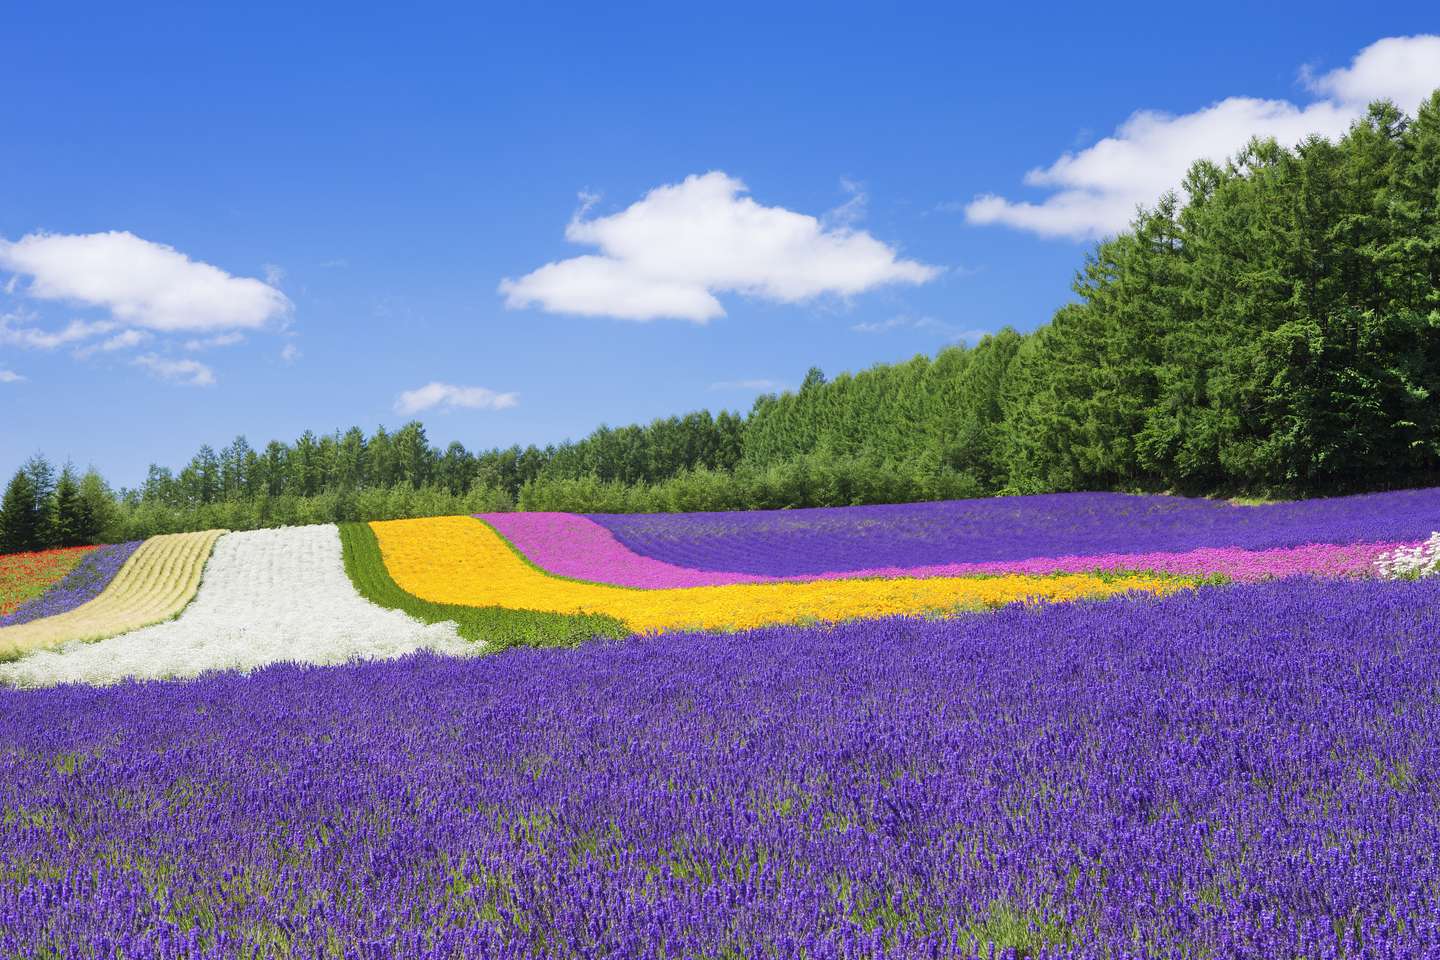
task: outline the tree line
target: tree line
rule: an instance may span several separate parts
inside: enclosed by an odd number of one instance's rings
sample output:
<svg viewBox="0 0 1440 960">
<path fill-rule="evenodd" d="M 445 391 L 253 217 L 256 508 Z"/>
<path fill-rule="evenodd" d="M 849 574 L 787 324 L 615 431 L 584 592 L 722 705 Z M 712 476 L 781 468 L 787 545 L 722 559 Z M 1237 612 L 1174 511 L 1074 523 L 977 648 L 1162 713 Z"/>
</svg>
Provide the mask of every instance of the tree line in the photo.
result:
<svg viewBox="0 0 1440 960">
<path fill-rule="evenodd" d="M 141 488 L 111 492 L 93 471 L 73 482 L 90 492 L 105 536 L 116 538 L 206 526 L 243 527 L 510 508 L 621 511 L 777 508 L 1075 490 L 1171 491 L 1201 495 L 1313 496 L 1434 483 L 1440 469 L 1440 99 L 1439 90 L 1411 118 L 1379 101 L 1336 142 L 1314 136 L 1292 148 L 1257 138 L 1227 163 L 1196 162 L 1178 190 L 1137 214 L 1130 229 L 1093 247 L 1074 279 L 1075 299 L 1028 335 L 1006 328 L 976 344 L 830 378 L 813 368 L 797 390 L 759 396 L 747 414 L 700 412 L 595 432 L 557 445 L 471 451 L 458 442 L 439 450 L 419 422 L 367 434 L 358 428 L 252 448 L 242 436 L 218 451 L 204 446 L 179 473 L 154 465 Z M 34 460 L 11 481 L 0 529 L 10 530 L 10 503 L 50 503 L 44 542 L 60 542 L 58 490 L 35 485 L 44 472 Z"/>
</svg>

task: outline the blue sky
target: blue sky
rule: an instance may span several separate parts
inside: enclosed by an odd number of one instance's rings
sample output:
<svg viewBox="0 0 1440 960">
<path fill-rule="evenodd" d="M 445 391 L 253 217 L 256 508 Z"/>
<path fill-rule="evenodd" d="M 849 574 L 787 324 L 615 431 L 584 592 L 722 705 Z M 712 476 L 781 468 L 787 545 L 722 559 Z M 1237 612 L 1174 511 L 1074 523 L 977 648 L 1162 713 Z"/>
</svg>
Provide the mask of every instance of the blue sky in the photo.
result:
<svg viewBox="0 0 1440 960">
<path fill-rule="evenodd" d="M 8 81 L 0 115 L 0 474 L 35 452 L 97 466 L 118 484 L 138 484 L 151 460 L 178 467 L 202 443 L 267 439 L 422 418 L 433 441 L 477 448 L 578 437 L 602 422 L 621 424 L 704 407 L 746 409 L 759 390 L 798 383 L 812 363 L 831 373 L 904 358 L 1008 324 L 1027 331 L 1051 317 L 1090 244 L 1171 181 L 1176 164 L 1259 132 L 1296 140 L 1306 131 L 1337 132 L 1376 92 L 1403 100 L 1440 83 L 1440 23 L 1428 5 L 1395 3 L 1359 17 L 1353 4 L 1187 7 L 1109 4 L 1103 16 L 1055 7 L 790 6 L 526 6 L 521 10 L 426 4 L 358 14 L 351 5 L 239 6 L 22 5 L 8 12 L 2 49 Z"/>
</svg>

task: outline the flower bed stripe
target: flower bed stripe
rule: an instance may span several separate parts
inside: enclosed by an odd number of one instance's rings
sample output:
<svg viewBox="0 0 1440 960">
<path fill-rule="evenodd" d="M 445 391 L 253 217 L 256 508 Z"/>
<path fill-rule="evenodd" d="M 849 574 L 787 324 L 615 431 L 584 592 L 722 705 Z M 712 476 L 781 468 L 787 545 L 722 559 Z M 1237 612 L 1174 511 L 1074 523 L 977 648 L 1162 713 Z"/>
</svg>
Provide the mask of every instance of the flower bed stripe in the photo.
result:
<svg viewBox="0 0 1440 960">
<path fill-rule="evenodd" d="M 95 546 L 80 546 L 52 550 L 0 555 L 0 624 L 4 624 L 9 616 L 24 604 L 43 593 L 66 576 Z"/>
<path fill-rule="evenodd" d="M 0 618 L 0 627 L 26 623 L 72 610 L 93 599 L 101 593 L 140 545 L 141 540 L 89 549 L 81 558 L 79 562 L 62 580 L 18 607 L 11 613 Z"/>
<path fill-rule="evenodd" d="M 69 642 L 95 640 L 138 629 L 177 616 L 195 595 L 205 563 L 222 531 L 162 535 L 148 539 L 130 556 L 110 584 L 94 599 L 64 613 L 23 624 L 0 628 L 0 659 L 10 659 L 38 650 L 56 647 Z"/>
<path fill-rule="evenodd" d="M 1373 575 L 1375 559 L 1388 552 L 1415 545 L 1408 542 L 1344 544 L 1319 544 L 1264 550 L 1205 547 L 1183 552 L 1116 553 L 1031 558 L 1015 561 L 877 567 L 780 576 L 688 568 L 641 555 L 620 541 L 609 529 L 590 518 L 572 513 L 478 513 L 533 564 L 552 575 L 590 582 L 635 588 L 658 589 L 752 583 L 861 578 L 913 578 L 991 576 L 1011 574 L 1043 575 L 1103 571 L 1146 571 L 1200 577 L 1220 575 L 1243 583 L 1300 574 L 1336 576 Z"/>
<path fill-rule="evenodd" d="M 644 515 L 589 515 L 634 552 L 679 567 L 782 577 L 917 566 L 1025 561 L 1035 558 L 1089 555 L 1182 554 L 1202 548 L 1264 551 L 1318 544 L 1420 542 L 1440 525 L 1440 489 L 1436 488 L 1246 507 L 1213 500 L 1106 493 L 1057 494 L 927 503 L 745 512 Z"/>
<path fill-rule="evenodd" d="M 426 601 L 471 606 L 498 606 L 572 614 L 591 613 L 615 617 L 637 631 L 648 632 L 674 628 L 731 629 L 804 620 L 834 621 L 902 614 L 939 613 L 996 606 L 1019 601 L 1056 601 L 1140 591 L 1159 594 L 1187 587 L 1190 580 L 1147 575 L 1115 576 L 1063 574 L 1050 577 L 1008 576 L 982 578 L 878 579 L 743 584 L 659 590 L 638 590 L 558 579 L 528 565 L 489 525 L 470 516 L 372 522 L 387 569 L 400 587 Z"/>
<path fill-rule="evenodd" d="M 280 661 L 327 665 L 359 659 L 387 659 L 425 649 L 456 655 L 476 652 L 476 646 L 458 638 L 453 623 L 420 624 L 400 611 L 382 608 L 361 597 L 344 572 L 340 539 L 333 524 L 228 533 L 216 543 L 197 596 L 177 618 L 96 642 L 72 645 L 57 651 L 41 651 L 0 667 L 0 680 L 29 686 L 66 682 L 107 683 L 131 677 L 148 679 L 192 677 L 211 670 L 248 669 Z"/>
<path fill-rule="evenodd" d="M 570 646 L 599 637 L 622 638 L 630 632 L 617 619 L 596 615 L 570 615 L 514 609 L 502 606 L 478 607 L 436 603 L 422 599 L 400 588 L 386 568 L 374 530 L 367 523 L 346 523 L 340 527 L 346 571 L 360 594 L 381 607 L 397 609 L 424 623 L 454 621 L 461 638 L 482 643 L 489 652 L 514 646 Z"/>
</svg>

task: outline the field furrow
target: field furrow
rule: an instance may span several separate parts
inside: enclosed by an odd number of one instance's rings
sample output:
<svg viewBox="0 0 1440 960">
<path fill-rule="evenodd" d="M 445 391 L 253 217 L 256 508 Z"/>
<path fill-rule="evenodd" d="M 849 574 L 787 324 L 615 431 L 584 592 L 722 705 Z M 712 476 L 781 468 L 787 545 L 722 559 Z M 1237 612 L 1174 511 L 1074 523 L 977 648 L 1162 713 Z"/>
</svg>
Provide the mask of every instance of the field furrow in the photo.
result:
<svg viewBox="0 0 1440 960">
<path fill-rule="evenodd" d="M 156 536 L 142 543 L 99 596 L 67 612 L 18 625 L 0 628 L 0 657 L 13 658 L 67 644 L 98 640 L 144 627 L 176 616 L 195 594 L 205 563 L 222 531 L 213 531 Z"/>
<path fill-rule="evenodd" d="M 334 525 L 321 525 L 227 534 L 218 540 L 193 603 L 176 619 L 92 643 L 72 644 L 58 650 L 42 651 L 0 667 L 0 680 L 29 686 L 71 681 L 105 684 L 125 678 L 187 677 L 218 669 L 248 669 L 279 661 L 327 664 L 398 656 L 423 649 L 459 655 L 475 652 L 479 647 L 458 637 L 454 623 L 421 623 L 396 610 L 383 609 L 359 595 L 344 571 L 340 539 Z M 143 578 L 149 587 L 134 594 L 135 609 L 150 609 L 152 596 L 178 597 L 192 572 L 182 545 L 174 544 L 157 554 L 156 567 Z"/>
</svg>

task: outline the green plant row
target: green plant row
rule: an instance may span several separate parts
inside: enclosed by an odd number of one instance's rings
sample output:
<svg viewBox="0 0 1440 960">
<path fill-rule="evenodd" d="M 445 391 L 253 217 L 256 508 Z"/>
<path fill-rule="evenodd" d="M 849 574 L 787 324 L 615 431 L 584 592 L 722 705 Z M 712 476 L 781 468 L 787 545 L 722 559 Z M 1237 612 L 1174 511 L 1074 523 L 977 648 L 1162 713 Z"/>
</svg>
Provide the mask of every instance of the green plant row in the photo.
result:
<svg viewBox="0 0 1440 960">
<path fill-rule="evenodd" d="M 570 647 L 595 638 L 621 638 L 631 633 L 619 620 L 603 615 L 571 615 L 493 607 L 475 607 L 429 602 L 405 591 L 396 584 L 384 564 L 377 538 L 367 523 L 344 523 L 339 526 L 345 570 L 361 595 L 379 606 L 399 610 L 425 623 L 454 621 L 461 637 L 485 644 L 488 652 L 519 646 L 542 647 Z"/>
</svg>

